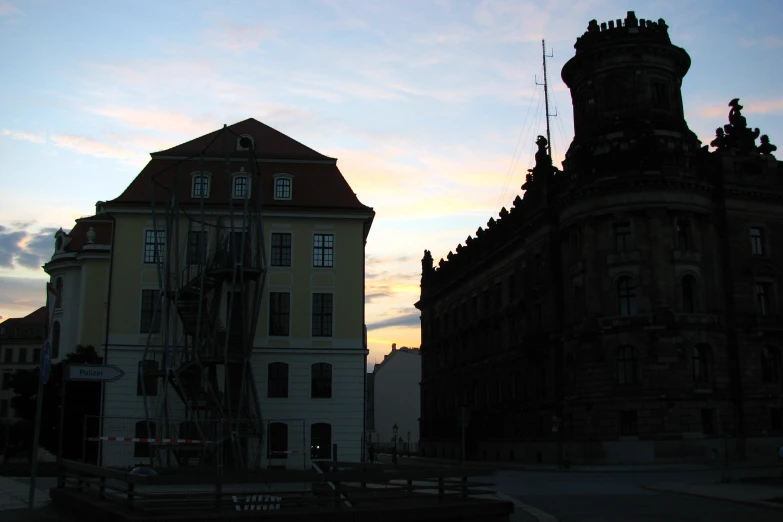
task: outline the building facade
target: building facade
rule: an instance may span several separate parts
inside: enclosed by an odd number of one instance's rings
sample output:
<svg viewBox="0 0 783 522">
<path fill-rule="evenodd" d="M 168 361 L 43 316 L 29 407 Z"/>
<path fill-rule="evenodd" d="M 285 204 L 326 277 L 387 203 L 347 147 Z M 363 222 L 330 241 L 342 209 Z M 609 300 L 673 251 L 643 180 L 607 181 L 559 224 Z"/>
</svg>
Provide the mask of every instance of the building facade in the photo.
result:
<svg viewBox="0 0 783 522">
<path fill-rule="evenodd" d="M 46 337 L 47 319 L 46 307 L 42 307 L 22 318 L 10 318 L 0 323 L 0 423 L 10 424 L 17 420 L 11 405 L 11 400 L 13 393 L 11 386 L 11 378 L 14 372 L 21 370 L 28 370 L 36 368 L 40 361 L 40 355 L 42 346 Z"/>
<path fill-rule="evenodd" d="M 384 356 L 384 360 L 374 366 L 374 411 L 375 441 L 381 449 L 390 446 L 396 435 L 399 449 L 406 449 L 408 444 L 415 448 L 419 440 L 420 390 L 421 374 L 421 355 L 419 349 L 404 347 L 398 348 L 393 343 L 391 352 Z M 396 425 L 397 433 L 393 432 Z"/>
<path fill-rule="evenodd" d="M 419 308 L 422 314 L 422 452 L 429 456 L 460 456 L 459 409 L 469 408 L 465 448 L 468 458 L 554 462 L 567 454 L 573 462 L 655 462 L 770 457 L 783 434 L 781 275 L 783 220 L 783 165 L 774 158 L 769 138 L 748 127 L 737 98 L 728 105 L 729 123 L 718 130 L 712 148 L 702 145 L 686 124 L 680 89 L 691 62 L 687 52 L 671 43 L 666 22 L 637 19 L 632 11 L 625 19 L 602 24 L 592 20 L 561 73 L 572 94 L 575 134 L 561 171 L 553 167 L 545 138 L 539 137 L 535 165 L 522 187 L 525 194 L 435 265 L 430 252 L 424 252 Z"/>
<path fill-rule="evenodd" d="M 81 242 L 60 233 L 57 252 L 45 267 L 54 286 L 62 288 L 60 350 L 80 344 L 95 344 L 106 363 L 120 366 L 126 376 L 105 386 L 101 436 L 200 438 L 184 432 L 187 423 L 217 415 L 195 411 L 204 404 L 204 397 L 189 396 L 184 370 L 203 340 L 207 323 L 220 326 L 230 359 L 235 339 L 225 333 L 229 323 L 244 336 L 252 335 L 248 369 L 238 369 L 251 377 L 250 386 L 263 422 L 262 465 L 308 466 L 311 458 L 331 458 L 335 443 L 341 460 L 359 461 L 363 451 L 365 370 L 367 353 L 364 323 L 364 248 L 374 215 L 373 209 L 360 203 L 332 159 L 317 152 L 252 118 L 151 156 L 149 163 L 118 198 L 96 204 L 96 216 L 78 222 L 71 235 L 81 226 L 92 239 Z M 205 296 L 203 306 L 186 309 L 185 292 L 172 285 L 199 279 L 203 267 L 226 266 L 229 274 L 245 255 L 263 259 L 260 304 L 253 309 L 247 300 L 236 300 L 240 282 L 230 277 Z M 124 465 L 148 459 L 150 451 L 136 444 L 104 444 L 104 465 Z M 237 365 L 213 365 L 203 373 L 221 403 L 241 378 L 231 373 Z M 256 195 L 260 203 L 259 224 L 241 230 L 238 217 Z M 160 423 L 155 418 L 165 406 L 166 415 L 180 423 Z M 208 365 L 208 354 L 201 353 L 199 365 Z M 235 410 L 221 413 L 227 417 L 245 413 Z M 164 400 L 164 381 L 172 387 Z M 177 205 L 177 215 L 165 210 Z"/>
</svg>

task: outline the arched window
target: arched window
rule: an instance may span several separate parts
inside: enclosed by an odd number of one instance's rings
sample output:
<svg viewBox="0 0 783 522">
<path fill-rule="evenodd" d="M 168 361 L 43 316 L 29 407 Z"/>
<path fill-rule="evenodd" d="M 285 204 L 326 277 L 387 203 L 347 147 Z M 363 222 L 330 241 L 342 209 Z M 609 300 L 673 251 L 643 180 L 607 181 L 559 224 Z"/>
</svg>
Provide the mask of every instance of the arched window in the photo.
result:
<svg viewBox="0 0 783 522">
<path fill-rule="evenodd" d="M 332 365 L 327 363 L 316 363 L 311 366 L 311 398 L 332 398 Z"/>
<path fill-rule="evenodd" d="M 331 459 L 331 425 L 327 423 L 316 423 L 311 425 L 311 459 Z"/>
<path fill-rule="evenodd" d="M 631 316 L 637 314 L 636 285 L 632 278 L 626 276 L 620 278 L 617 282 L 617 290 L 619 315 L 624 316 Z"/>
<path fill-rule="evenodd" d="M 762 348 L 762 379 L 764 383 L 778 383 L 780 380 L 780 355 L 777 349 L 773 347 L 768 347 L 766 346 Z"/>
<path fill-rule="evenodd" d="M 700 384 L 705 384 L 710 382 L 710 351 L 708 346 L 701 344 L 694 346 L 693 353 L 693 374 L 694 382 Z"/>
<path fill-rule="evenodd" d="M 289 367 L 287 363 L 275 362 L 268 364 L 268 398 L 288 398 L 288 381 Z"/>
<path fill-rule="evenodd" d="M 636 355 L 634 347 L 630 346 L 623 346 L 618 350 L 617 359 L 617 376 L 618 384 L 623 385 L 632 385 L 638 383 L 638 372 Z"/>
<path fill-rule="evenodd" d="M 271 422 L 268 427 L 268 458 L 284 459 L 287 458 L 288 444 L 288 424 L 277 422 Z"/>
<path fill-rule="evenodd" d="M 695 298 L 696 286 L 696 281 L 694 276 L 690 275 L 687 275 L 682 278 L 681 283 L 682 311 L 686 313 L 694 313 L 696 308 Z"/>
<path fill-rule="evenodd" d="M 55 287 L 56 291 L 55 302 L 55 308 L 62 308 L 62 297 L 64 284 L 62 278 L 58 277 L 56 281 L 56 285 Z"/>
<path fill-rule="evenodd" d="M 52 329 L 51 344 L 51 348 L 52 352 L 51 356 L 54 360 L 59 357 L 60 340 L 60 334 L 61 328 L 59 322 L 54 322 Z"/>
<path fill-rule="evenodd" d="M 156 423 L 151 421 L 149 423 L 145 420 L 136 422 L 135 427 L 135 438 L 150 439 L 156 437 Z M 134 458 L 145 458 L 150 457 L 150 448 L 148 442 L 134 442 Z M 148 429 L 148 424 L 149 426 L 149 432 Z"/>
</svg>

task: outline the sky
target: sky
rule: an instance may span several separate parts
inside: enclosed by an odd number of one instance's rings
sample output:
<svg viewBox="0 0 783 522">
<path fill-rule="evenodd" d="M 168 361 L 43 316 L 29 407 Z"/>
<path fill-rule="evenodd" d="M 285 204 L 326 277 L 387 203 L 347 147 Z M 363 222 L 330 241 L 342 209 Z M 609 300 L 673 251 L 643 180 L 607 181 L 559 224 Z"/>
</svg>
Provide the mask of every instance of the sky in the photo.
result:
<svg viewBox="0 0 783 522">
<path fill-rule="evenodd" d="M 728 101 L 739 96 L 750 127 L 758 127 L 776 144 L 783 145 L 783 32 L 779 29 L 783 6 L 781 1 L 657 0 L 554 0 L 531 2 L 516 0 L 357 0 L 108 2 L 104 1 L 0 0 L 0 247 L 0 318 L 20 317 L 44 305 L 46 275 L 40 267 L 52 254 L 56 229 L 70 230 L 75 218 L 93 214 L 95 201 L 116 198 L 149 160 L 149 155 L 251 116 L 332 158 L 362 202 L 376 209 L 376 217 L 367 244 L 366 314 L 369 333 L 370 365 L 397 346 L 420 346 L 419 314 L 412 304 L 418 301 L 422 251 L 430 249 L 436 262 L 513 201 L 533 160 L 535 136 L 545 133 L 541 39 L 546 38 L 551 99 L 553 155 L 558 167 L 573 135 L 570 93 L 559 75 L 564 63 L 574 55 L 573 45 L 593 18 L 600 23 L 622 18 L 632 9 L 638 18 L 666 20 L 673 43 L 685 48 L 693 62 L 682 86 L 686 120 L 705 145 L 727 120 Z"/>
</svg>

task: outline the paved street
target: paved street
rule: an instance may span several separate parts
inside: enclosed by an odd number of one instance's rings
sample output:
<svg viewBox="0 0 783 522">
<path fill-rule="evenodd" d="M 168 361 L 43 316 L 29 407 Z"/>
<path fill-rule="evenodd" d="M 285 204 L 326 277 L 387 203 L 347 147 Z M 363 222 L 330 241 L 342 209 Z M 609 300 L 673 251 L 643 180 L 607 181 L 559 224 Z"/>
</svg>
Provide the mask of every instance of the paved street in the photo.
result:
<svg viewBox="0 0 783 522">
<path fill-rule="evenodd" d="M 498 490 L 555 517 L 555 519 L 541 518 L 541 522 L 616 522 L 644 521 L 693 522 L 709 521 L 776 522 L 783 519 L 783 511 L 738 504 L 722 500 L 645 490 L 642 486 L 658 483 L 705 481 L 719 477 L 719 472 L 711 471 L 689 472 L 639 472 L 619 473 L 615 472 L 581 473 L 514 471 L 499 471 L 495 477 Z M 783 496 L 783 489 L 778 493 Z"/>
</svg>

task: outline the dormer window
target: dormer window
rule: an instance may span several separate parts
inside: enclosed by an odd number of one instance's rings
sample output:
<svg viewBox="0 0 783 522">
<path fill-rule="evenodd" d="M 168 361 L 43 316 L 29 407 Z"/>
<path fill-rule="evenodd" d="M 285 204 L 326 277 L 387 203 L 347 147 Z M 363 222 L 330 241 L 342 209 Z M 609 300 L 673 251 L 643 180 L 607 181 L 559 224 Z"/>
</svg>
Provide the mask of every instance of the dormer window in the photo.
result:
<svg viewBox="0 0 783 522">
<path fill-rule="evenodd" d="M 274 192 L 276 200 L 288 200 L 292 199 L 292 179 L 287 176 L 281 176 L 275 178 L 275 192 Z"/>
<path fill-rule="evenodd" d="M 245 134 L 237 137 L 237 151 L 249 151 L 254 145 L 254 140 L 252 136 Z"/>
<path fill-rule="evenodd" d="M 244 174 L 236 174 L 233 180 L 233 184 L 232 193 L 234 198 L 247 198 L 249 195 L 249 179 L 248 175 Z"/>
<path fill-rule="evenodd" d="M 208 198 L 210 195 L 210 180 L 211 176 L 207 173 L 198 172 L 193 174 L 192 197 L 197 198 Z"/>
</svg>

